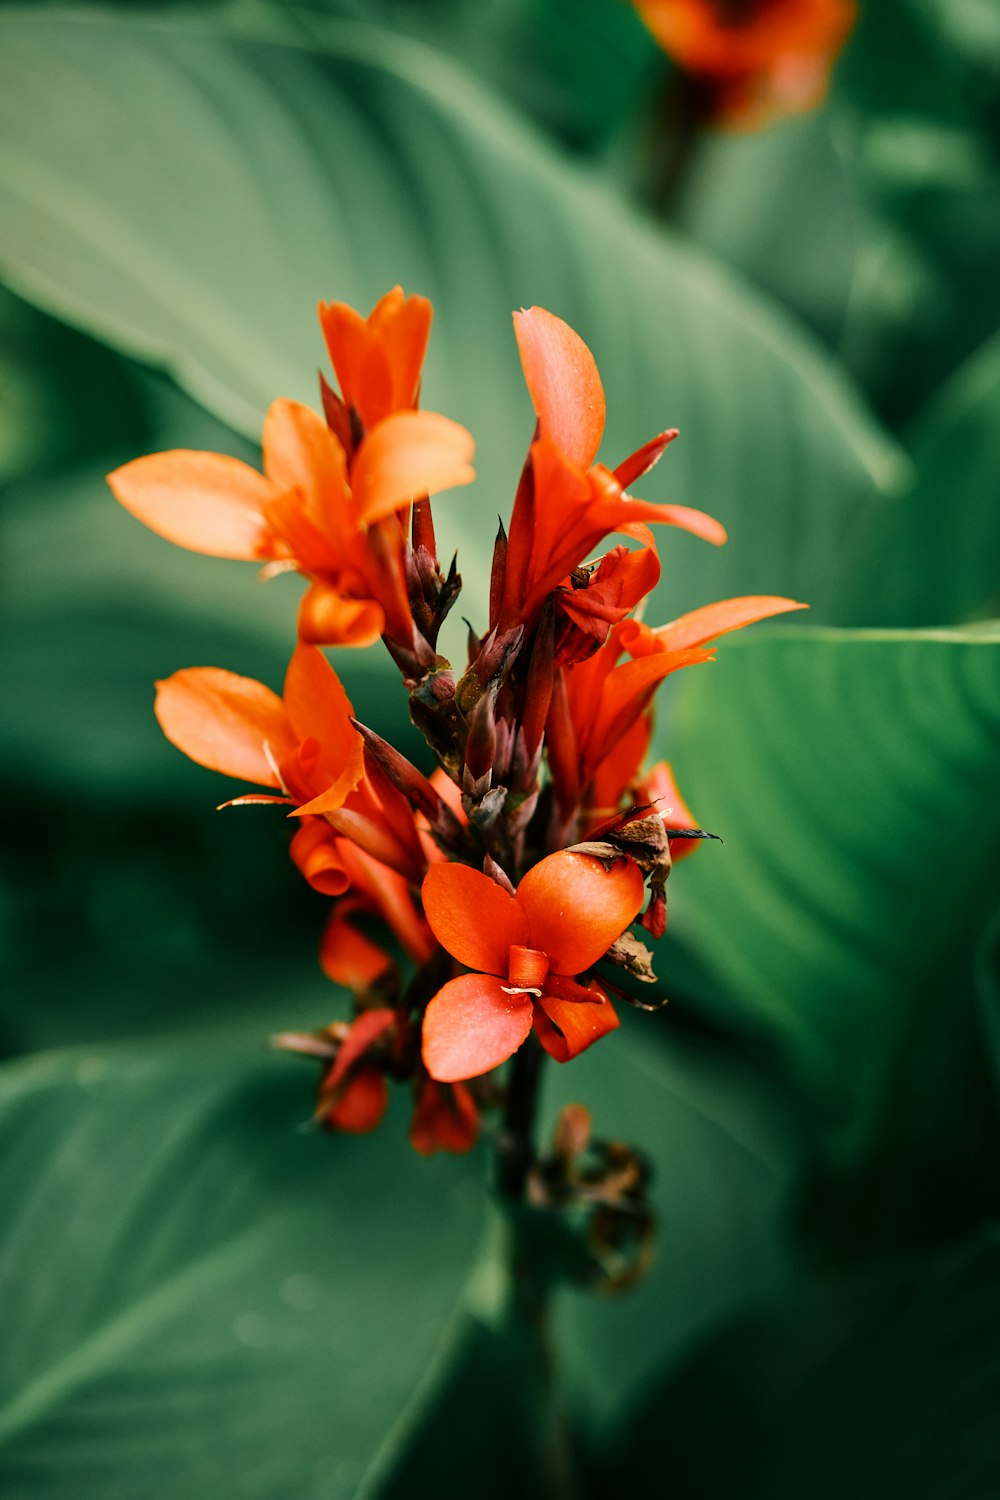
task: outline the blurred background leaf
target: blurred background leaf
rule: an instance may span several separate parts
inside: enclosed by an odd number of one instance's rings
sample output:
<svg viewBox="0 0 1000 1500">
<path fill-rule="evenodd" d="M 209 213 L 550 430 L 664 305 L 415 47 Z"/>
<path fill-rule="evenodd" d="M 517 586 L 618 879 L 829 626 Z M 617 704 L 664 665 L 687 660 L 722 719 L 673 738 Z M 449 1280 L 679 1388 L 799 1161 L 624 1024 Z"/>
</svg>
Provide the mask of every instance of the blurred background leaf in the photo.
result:
<svg viewBox="0 0 1000 1500">
<path fill-rule="evenodd" d="M 650 232 L 622 198 L 574 171 L 463 74 L 426 50 L 370 27 L 326 24 L 322 51 L 183 29 L 173 23 L 0 13 L 5 43 L 1 127 L 12 148 L 0 167 L 0 255 L 14 284 L 53 311 L 165 368 L 219 415 L 255 437 L 266 405 L 278 393 L 315 401 L 314 371 L 321 349 L 311 313 L 316 298 L 333 293 L 366 308 L 396 279 L 433 297 L 438 314 L 423 386 L 427 401 L 467 424 L 478 439 L 479 503 L 463 494 L 441 501 L 439 530 L 458 545 L 470 594 L 482 596 L 495 513 L 508 505 L 532 424 L 508 321 L 512 306 L 541 302 L 582 330 L 607 374 L 610 412 L 607 453 L 620 457 L 668 421 L 683 428 L 684 439 L 648 483 L 649 494 L 701 505 L 719 516 L 738 540 L 721 554 L 683 535 L 671 541 L 670 612 L 729 592 L 800 592 L 822 613 L 832 608 L 861 517 L 904 481 L 902 457 L 843 377 L 790 321 L 676 242 Z M 43 66 L 53 110 L 31 110 L 22 94 Z M 95 89 L 102 108 L 85 107 Z"/>
<path fill-rule="evenodd" d="M 737 1325 L 652 1389 L 634 1423 L 625 1430 L 609 1464 L 607 1494 L 642 1491 L 660 1483 L 665 1462 L 669 1462 L 672 1492 L 680 1500 L 700 1500 L 737 1491 L 750 1500 L 837 1500 L 846 1493 L 868 1500 L 896 1494 L 939 1500 L 990 1495 L 1000 1483 L 1000 1466 L 995 1439 L 995 1411 L 1000 1395 L 998 1241 L 995 1230 L 963 1246 L 843 1278 L 786 1301 L 768 1315 Z"/>
</svg>

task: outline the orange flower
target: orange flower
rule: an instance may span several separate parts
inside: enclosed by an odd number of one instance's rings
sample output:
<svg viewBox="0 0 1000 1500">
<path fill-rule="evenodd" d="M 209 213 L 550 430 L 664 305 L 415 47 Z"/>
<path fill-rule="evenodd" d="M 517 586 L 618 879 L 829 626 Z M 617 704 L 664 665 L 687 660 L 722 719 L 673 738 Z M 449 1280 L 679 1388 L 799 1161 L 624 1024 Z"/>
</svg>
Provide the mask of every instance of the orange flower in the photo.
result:
<svg viewBox="0 0 1000 1500">
<path fill-rule="evenodd" d="M 702 607 L 656 629 L 629 619 L 615 626 L 606 645 L 588 660 L 568 668 L 558 676 L 545 735 L 556 793 L 564 815 L 582 804 L 590 822 L 599 823 L 616 811 L 626 790 L 636 782 L 649 743 L 650 727 L 647 713 L 658 685 L 674 671 L 713 659 L 714 652 L 705 648 L 716 638 L 757 621 L 808 606 L 780 596 L 746 596 Z M 624 652 L 631 659 L 619 661 Z"/>
<path fill-rule="evenodd" d="M 177 544 L 209 555 L 267 562 L 276 570 L 295 569 L 311 581 L 300 608 L 301 638 L 317 644 L 367 645 L 386 630 L 407 645 L 414 633 L 404 566 L 407 515 L 412 500 L 472 481 L 473 439 L 463 427 L 435 413 L 412 410 L 430 315 L 425 299 L 404 300 L 396 287 L 366 321 L 340 303 L 320 308 L 335 367 L 348 394 L 346 404 L 325 388 L 327 421 L 299 402 L 278 399 L 268 411 L 263 430 L 263 473 L 227 455 L 179 450 L 137 459 L 108 475 L 118 501 L 153 530 Z"/>
<path fill-rule="evenodd" d="M 388 1084 L 383 1070 L 371 1054 L 397 1021 L 396 1014 L 392 1009 L 376 1009 L 362 1012 L 349 1026 L 334 1061 L 321 1081 L 315 1117 L 331 1128 L 349 1133 L 369 1133 L 377 1127 L 385 1113 L 389 1099 Z"/>
<path fill-rule="evenodd" d="M 538 431 L 515 502 L 506 550 L 500 630 L 507 630 L 534 619 L 548 595 L 568 578 L 608 535 L 616 532 L 636 536 L 652 553 L 644 562 L 627 565 L 636 570 L 626 588 L 621 555 L 614 566 L 620 590 L 631 597 L 640 578 L 652 588 L 659 573 L 648 523 L 675 525 L 720 545 L 726 533 L 717 520 L 689 507 L 648 503 L 626 494 L 627 487 L 655 464 L 677 431 L 662 432 L 613 471 L 594 462 L 604 429 L 605 399 L 595 362 L 585 343 L 565 322 L 537 306 L 514 315 L 516 334 L 525 377 L 537 417 Z M 580 626 L 580 607 L 569 593 L 563 602 L 571 621 Z M 597 612 L 592 612 L 583 629 L 594 638 Z M 609 593 L 607 571 L 602 582 Z"/>
<path fill-rule="evenodd" d="M 575 977 L 592 967 L 640 911 L 644 897 L 644 880 L 636 864 L 623 858 L 610 868 L 588 855 L 564 849 L 547 857 L 528 871 L 513 895 L 480 872 L 463 865 L 440 863 L 431 867 L 421 888 L 424 910 L 435 937 L 450 954 L 473 972 L 447 982 L 428 1004 L 423 1023 L 423 1060 L 431 1077 L 444 1083 L 475 1077 L 500 1065 L 522 1045 L 534 1025 L 543 1047 L 560 1062 L 572 1058 L 619 1024 L 612 1005 L 594 981 L 582 986 Z"/>
<path fill-rule="evenodd" d="M 338 895 L 355 885 L 366 888 L 375 883 L 365 859 L 390 868 L 378 877 L 395 893 L 390 873 L 395 871 L 402 884 L 420 881 L 427 864 L 409 805 L 374 764 L 366 761 L 362 739 L 351 723 L 352 706 L 334 670 L 318 648 L 300 643 L 293 654 L 286 676 L 283 699 L 261 683 L 215 667 L 186 669 L 157 684 L 156 715 L 168 739 L 198 764 L 274 790 L 275 795 L 251 794 L 235 798 L 233 804 L 282 803 L 306 820 L 292 842 L 292 855 L 309 881 L 324 894 Z"/>
<path fill-rule="evenodd" d="M 343 400 L 327 389 L 324 394 L 328 406 L 330 396 L 344 408 L 347 419 L 344 445 L 349 451 L 359 424 L 362 431 L 370 429 L 388 415 L 417 407 L 422 365 L 428 341 L 433 312 L 430 300 L 416 295 L 406 298 L 398 285 L 380 299 L 367 319 L 344 302 L 319 303 L 319 318 Z"/>
<path fill-rule="evenodd" d="M 635 0 L 636 9 L 659 44 L 681 67 L 707 85 L 709 106 L 714 122 L 729 128 L 752 128 L 775 116 L 812 109 L 823 97 L 830 68 L 855 22 L 857 11 L 854 0 Z"/>
</svg>

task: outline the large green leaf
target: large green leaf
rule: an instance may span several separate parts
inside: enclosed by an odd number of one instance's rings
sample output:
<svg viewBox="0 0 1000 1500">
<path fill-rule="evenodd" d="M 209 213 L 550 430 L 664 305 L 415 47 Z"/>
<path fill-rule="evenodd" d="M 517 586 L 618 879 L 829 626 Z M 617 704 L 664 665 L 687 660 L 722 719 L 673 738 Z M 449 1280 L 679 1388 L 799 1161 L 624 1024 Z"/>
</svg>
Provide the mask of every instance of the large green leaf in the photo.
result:
<svg viewBox="0 0 1000 1500">
<path fill-rule="evenodd" d="M 860 9 L 857 31 L 837 73 L 834 94 L 836 138 L 861 208 L 863 231 L 841 352 L 879 407 L 896 426 L 912 419 L 948 376 L 1000 325 L 1000 302 L 995 267 L 1000 248 L 1000 175 L 996 155 L 995 6 L 932 0 L 885 0 Z"/>
<path fill-rule="evenodd" d="M 605 373 L 611 405 L 607 453 L 618 457 L 667 421 L 683 427 L 685 437 L 650 481 L 649 492 L 699 504 L 719 515 L 739 540 L 720 554 L 687 537 L 671 540 L 671 612 L 708 597 L 759 590 L 799 592 L 827 610 L 850 558 L 855 523 L 900 477 L 899 456 L 836 370 L 794 325 L 708 262 L 654 232 L 615 194 L 586 180 L 457 70 L 423 47 L 362 26 L 327 24 L 315 49 L 155 21 L 5 11 L 0 17 L 0 257 L 14 283 L 47 306 L 166 369 L 227 420 L 255 435 L 266 403 L 279 393 L 314 400 L 313 372 L 321 351 L 312 312 L 317 296 L 337 295 L 364 307 L 397 279 L 432 295 L 439 311 L 424 386 L 427 403 L 469 424 L 479 440 L 480 495 L 458 494 L 441 502 L 439 528 L 446 545 L 458 540 L 478 619 L 495 512 L 506 511 L 532 425 L 508 323 L 510 307 L 539 302 L 568 318 L 589 340 Z"/>
<path fill-rule="evenodd" d="M 1000 334 L 995 334 L 946 384 L 913 425 L 911 449 L 918 475 L 915 489 L 888 515 L 872 517 L 870 550 L 853 581 L 846 612 L 871 624 L 896 626 L 958 623 L 1000 615 L 1000 512 L 995 499 L 1000 481 Z"/>
<path fill-rule="evenodd" d="M 834 349 L 843 328 L 862 238 L 862 222 L 855 185 L 836 146 L 836 113 L 828 108 L 805 115 L 782 119 L 757 132 L 705 131 L 694 152 L 677 207 L 677 219 L 686 234 L 710 249 L 795 312 Z"/>
<path fill-rule="evenodd" d="M 995 1231 L 934 1257 L 909 1260 L 815 1290 L 729 1332 L 649 1392 L 637 1418 L 622 1435 L 610 1469 L 610 1494 L 655 1492 L 668 1465 L 671 1493 L 679 1500 L 699 1500 L 737 1493 L 749 1500 L 836 1500 L 848 1494 L 865 1500 L 904 1495 L 910 1500 L 964 1500 L 996 1494 L 1000 1481 L 995 1415 L 1000 1393 L 1000 1241 Z"/>
<path fill-rule="evenodd" d="M 186 1492 L 245 1497 L 347 1497 L 420 1378 L 457 1300 L 480 1232 L 479 1173 L 469 1161 L 422 1161 L 407 1153 L 398 1115 L 371 1141 L 304 1135 L 295 1128 L 309 1112 L 299 1072 L 291 1062 L 253 1063 L 251 1052 L 230 1046 L 200 1052 L 71 1052 L 6 1066 L 2 1081 L 4 1241 L 0 1470 L 9 1500 L 61 1496 L 150 1500 Z"/>
<path fill-rule="evenodd" d="M 890 1152 L 894 1165 L 857 1225 L 842 1215 L 841 1229 L 873 1236 L 938 1231 L 996 1196 L 979 1147 L 998 1132 L 971 993 L 974 951 L 1000 897 L 1000 810 L 995 793 L 1000 765 L 1000 630 L 986 627 L 978 631 L 906 633 L 789 631 L 726 643 L 715 666 L 686 674 L 671 749 L 679 780 L 700 822 L 725 837 L 679 868 L 672 883 L 676 931 L 696 956 L 702 980 L 692 1002 L 716 1021 L 763 1036 L 808 1105 L 832 1170 L 851 1167 L 871 1152 Z M 660 960 L 669 987 L 670 952 Z"/>
<path fill-rule="evenodd" d="M 507 1474 L 529 1436 L 531 1414 L 491 1384 L 514 1378 L 504 1325 L 489 1314 L 496 1274 L 484 1266 L 459 1324 L 449 1320 L 472 1266 L 479 1229 L 480 1169 L 475 1162 L 420 1161 L 404 1143 L 402 1110 L 393 1110 L 373 1140 L 304 1135 L 295 1128 L 310 1110 L 306 1070 L 288 1058 L 254 1063 L 245 1020 L 227 1040 L 194 1034 L 180 1047 L 79 1049 L 6 1066 L 0 1074 L 0 1112 L 8 1146 L 0 1179 L 6 1212 L 0 1295 L 6 1332 L 0 1364 L 0 1466 L 6 1496 L 173 1496 L 193 1472 L 209 1492 L 262 1497 L 353 1494 L 364 1473 L 370 1494 L 429 1463 L 427 1442 L 452 1447 L 451 1467 L 439 1468 L 442 1495 L 465 1494 L 455 1456 L 467 1450 L 440 1416 L 440 1396 L 477 1370 L 469 1423 L 512 1422 L 495 1460 Z M 574 1299 L 560 1314 L 557 1374 L 575 1419 L 595 1438 L 594 1415 L 618 1418 L 647 1375 L 735 1311 L 747 1311 L 774 1290 L 783 1259 L 779 1243 L 786 1151 L 775 1132 L 780 1117 L 752 1085 L 679 1036 L 668 1053 L 627 1034 L 571 1086 L 595 1107 L 597 1130 L 634 1139 L 655 1158 L 662 1235 L 657 1266 L 638 1296 L 609 1304 Z"/>
</svg>

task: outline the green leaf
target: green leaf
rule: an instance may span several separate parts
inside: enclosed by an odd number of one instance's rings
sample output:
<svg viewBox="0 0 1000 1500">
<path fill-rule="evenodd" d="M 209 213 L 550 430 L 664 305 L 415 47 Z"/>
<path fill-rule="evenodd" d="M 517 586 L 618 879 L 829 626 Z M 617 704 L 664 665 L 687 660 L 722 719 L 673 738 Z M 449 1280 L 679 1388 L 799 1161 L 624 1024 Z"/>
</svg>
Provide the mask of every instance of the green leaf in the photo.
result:
<svg viewBox="0 0 1000 1500">
<path fill-rule="evenodd" d="M 0 1355 L 0 1471 L 9 1500 L 73 1495 L 78 1500 L 153 1500 L 195 1490 L 207 1495 L 334 1500 L 354 1495 L 364 1469 L 418 1382 L 452 1313 L 480 1234 L 479 1172 L 468 1160 L 419 1160 L 406 1147 L 396 1112 L 374 1139 L 336 1139 L 295 1129 L 309 1111 L 300 1068 L 289 1059 L 255 1063 L 247 1050 L 231 1046 L 200 1051 L 70 1052 L 4 1068 L 0 1104 L 7 1147 L 0 1176 L 4 1206 L 3 1345 Z"/>
<path fill-rule="evenodd" d="M 674 927 L 701 975 L 689 1003 L 716 1023 L 763 1038 L 777 1068 L 804 1100 L 814 1138 L 832 1175 L 848 1174 L 880 1151 L 892 1158 L 869 1202 L 846 1209 L 827 1195 L 828 1228 L 866 1239 L 938 1234 L 996 1204 L 996 1189 L 983 1167 L 982 1140 L 997 1138 L 998 1125 L 970 991 L 974 953 L 1000 898 L 1000 810 L 995 793 L 1000 765 L 1000 629 L 963 632 L 775 632 L 725 643 L 714 666 L 685 674 L 670 752 L 681 786 L 698 820 L 724 837 L 679 867 L 670 885 Z M 670 987 L 669 947 L 658 964 Z"/>
<path fill-rule="evenodd" d="M 134 441 L 146 441 L 147 433 L 141 421 L 138 393 L 119 359 L 106 349 L 38 312 L 4 288 L 0 290 L 0 482 L 5 486 L 27 474 L 47 473 L 78 453 L 88 453 L 122 440 L 131 431 Z"/>
<path fill-rule="evenodd" d="M 995 562 L 1000 554 L 1000 513 L 994 499 L 1000 468 L 1000 337 L 997 333 L 946 384 L 913 425 L 911 450 L 918 476 L 914 490 L 887 514 L 872 518 L 870 554 L 856 576 L 845 612 L 876 625 L 902 626 L 961 623 L 1000 615 L 1000 586 Z"/>
<path fill-rule="evenodd" d="M 858 27 L 836 76 L 832 115 L 846 167 L 862 209 L 862 237 L 841 352 L 894 427 L 911 420 L 949 375 L 1000 325 L 1000 302 L 995 267 L 1000 248 L 1000 177 L 996 157 L 995 21 L 976 3 L 941 4 L 938 0 L 886 0 L 860 9 Z"/>
<path fill-rule="evenodd" d="M 685 233 L 720 257 L 797 314 L 831 347 L 836 349 L 845 319 L 862 236 L 856 200 L 857 189 L 836 146 L 836 123 L 829 108 L 772 122 L 767 128 L 753 132 L 705 131 L 698 144 L 678 207 L 679 223 Z"/>
<path fill-rule="evenodd" d="M 1000 1393 L 1000 1242 L 995 1231 L 937 1256 L 905 1261 L 816 1289 L 726 1333 L 649 1392 L 637 1416 L 621 1436 L 608 1469 L 612 1493 L 654 1492 L 669 1464 L 671 1494 L 681 1500 L 737 1493 L 749 1500 L 838 1500 L 847 1494 L 865 1500 L 904 1495 L 918 1500 L 945 1500 L 994 1494 L 1000 1484 L 995 1415 Z"/>
<path fill-rule="evenodd" d="M 755 591 L 805 593 L 819 611 L 830 609 L 859 518 L 901 479 L 900 455 L 834 365 L 790 322 L 709 262 L 653 231 L 619 196 L 589 181 L 458 71 L 423 47 L 361 25 L 319 24 L 315 49 L 171 22 L 4 11 L 0 71 L 0 256 L 13 283 L 46 306 L 168 371 L 226 420 L 255 436 L 266 404 L 278 394 L 315 400 L 313 372 L 322 350 L 312 313 L 318 296 L 338 296 L 366 308 L 395 280 L 432 295 L 438 311 L 424 385 L 426 403 L 467 423 L 478 438 L 479 496 L 450 495 L 437 508 L 443 546 L 456 540 L 477 619 L 496 510 L 506 511 L 533 426 L 509 325 L 510 307 L 540 302 L 574 323 L 594 349 L 610 394 L 607 454 L 614 461 L 669 421 L 685 435 L 650 481 L 647 494 L 701 505 L 720 516 L 738 542 L 720 553 L 684 535 L 670 539 L 670 614 L 708 598 Z"/>
</svg>

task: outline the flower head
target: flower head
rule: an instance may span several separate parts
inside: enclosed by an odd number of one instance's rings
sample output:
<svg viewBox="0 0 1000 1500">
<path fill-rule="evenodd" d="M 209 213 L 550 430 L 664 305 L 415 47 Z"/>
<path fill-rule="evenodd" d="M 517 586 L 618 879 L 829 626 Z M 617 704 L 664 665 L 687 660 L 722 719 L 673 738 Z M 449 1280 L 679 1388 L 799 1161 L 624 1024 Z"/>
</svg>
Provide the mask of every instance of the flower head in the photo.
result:
<svg viewBox="0 0 1000 1500">
<path fill-rule="evenodd" d="M 638 914 L 644 899 L 644 880 L 637 866 L 624 857 L 608 866 L 591 856 L 564 849 L 545 858 L 526 873 L 513 895 L 486 875 L 463 865 L 441 863 L 431 867 L 421 889 L 425 913 L 435 937 L 453 957 L 473 972 L 448 981 L 429 1003 L 423 1024 L 423 1059 L 431 1078 L 450 1082 L 478 1076 L 501 1064 L 522 1045 L 534 1025 L 543 1046 L 559 1061 L 567 1061 L 619 1024 L 612 1006 L 596 983 L 580 984 L 577 977 L 592 967 Z"/>
<path fill-rule="evenodd" d="M 107 476 L 118 501 L 154 531 L 181 546 L 210 555 L 263 562 L 275 570 L 296 570 L 310 581 L 298 617 L 301 638 L 318 644 L 369 645 L 385 632 L 408 647 L 414 631 L 406 570 L 406 526 L 413 501 L 472 481 L 473 440 L 464 428 L 437 413 L 413 410 L 430 319 L 430 304 L 394 289 L 366 321 L 342 303 L 321 306 L 324 333 L 345 392 L 343 401 L 325 386 L 325 418 L 299 402 L 278 399 L 268 410 L 263 431 L 263 473 L 228 455 L 180 450 L 138 458 Z"/>
<path fill-rule="evenodd" d="M 301 824 L 292 841 L 290 854 L 311 885 L 328 896 L 354 891 L 356 903 L 384 918 L 412 957 L 425 958 L 431 944 L 408 890 L 422 878 L 427 860 L 410 806 L 365 753 L 363 738 L 352 725 L 352 705 L 332 667 L 318 648 L 299 642 L 288 667 L 283 698 L 255 680 L 216 668 L 183 669 L 157 685 L 156 715 L 167 738 L 198 764 L 268 789 L 236 797 L 231 804 L 269 803 L 286 805 Z"/>
</svg>

